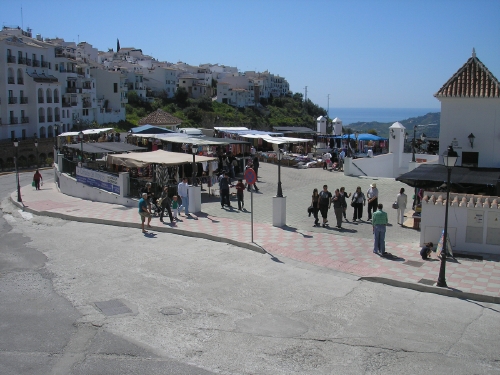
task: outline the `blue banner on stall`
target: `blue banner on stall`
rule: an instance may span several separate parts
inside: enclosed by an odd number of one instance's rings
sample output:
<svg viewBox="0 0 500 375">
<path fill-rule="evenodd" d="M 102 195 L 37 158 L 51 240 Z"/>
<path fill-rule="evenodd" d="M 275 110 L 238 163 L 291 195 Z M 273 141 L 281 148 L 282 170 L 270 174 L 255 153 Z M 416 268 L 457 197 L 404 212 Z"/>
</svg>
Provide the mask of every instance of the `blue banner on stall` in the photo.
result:
<svg viewBox="0 0 500 375">
<path fill-rule="evenodd" d="M 120 195 L 120 187 L 118 183 L 118 177 L 116 176 L 83 168 L 77 167 L 76 170 L 76 181 L 84 184 Z"/>
</svg>

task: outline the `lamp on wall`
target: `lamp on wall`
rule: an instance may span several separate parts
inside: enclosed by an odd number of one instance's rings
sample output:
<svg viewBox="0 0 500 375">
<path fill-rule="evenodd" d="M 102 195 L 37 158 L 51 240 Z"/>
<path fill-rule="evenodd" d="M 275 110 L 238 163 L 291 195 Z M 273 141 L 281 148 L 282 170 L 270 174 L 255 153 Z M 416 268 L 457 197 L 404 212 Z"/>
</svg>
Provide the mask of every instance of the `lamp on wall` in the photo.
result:
<svg viewBox="0 0 500 375">
<path fill-rule="evenodd" d="M 420 139 L 421 137 L 421 141 L 424 142 L 425 142 L 426 138 L 426 134 L 424 133 L 422 133 Z"/>
<path fill-rule="evenodd" d="M 409 136 L 408 132 L 405 132 L 405 138 L 404 138 L 406 142 L 408 140 L 408 136 Z"/>
<path fill-rule="evenodd" d="M 468 137 L 470 144 L 471 148 L 473 148 L 474 141 L 475 139 L 475 137 L 472 132 Z"/>
<path fill-rule="evenodd" d="M 394 139 L 396 138 L 395 134 L 394 129 L 391 129 L 390 132 L 391 137 Z"/>
</svg>

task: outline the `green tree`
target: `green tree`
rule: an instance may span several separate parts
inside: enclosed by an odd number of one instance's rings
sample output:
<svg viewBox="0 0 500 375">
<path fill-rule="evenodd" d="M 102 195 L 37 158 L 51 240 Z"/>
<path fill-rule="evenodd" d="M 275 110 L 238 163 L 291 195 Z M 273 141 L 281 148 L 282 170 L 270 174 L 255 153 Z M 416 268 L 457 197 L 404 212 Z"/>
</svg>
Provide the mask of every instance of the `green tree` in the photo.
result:
<svg viewBox="0 0 500 375">
<path fill-rule="evenodd" d="M 378 134 L 376 130 L 374 129 L 371 129 L 367 130 L 367 133 L 370 134 L 377 136 Z"/>
<path fill-rule="evenodd" d="M 176 90 L 176 91 L 174 95 L 174 99 L 176 104 L 181 108 L 184 108 L 188 106 L 188 100 L 189 96 L 187 91 L 185 88 L 181 87 Z"/>
</svg>

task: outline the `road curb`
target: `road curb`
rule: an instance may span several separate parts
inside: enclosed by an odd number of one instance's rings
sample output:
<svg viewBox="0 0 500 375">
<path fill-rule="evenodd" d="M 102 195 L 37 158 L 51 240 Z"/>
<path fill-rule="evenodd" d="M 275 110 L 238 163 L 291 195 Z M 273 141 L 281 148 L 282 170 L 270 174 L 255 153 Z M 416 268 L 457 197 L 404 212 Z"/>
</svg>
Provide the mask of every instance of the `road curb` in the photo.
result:
<svg viewBox="0 0 500 375">
<path fill-rule="evenodd" d="M 78 217 L 65 214 L 45 211 L 37 211 L 32 209 L 17 201 L 10 195 L 9 197 L 12 203 L 26 212 L 40 216 L 44 216 L 71 221 L 90 223 L 108 225 L 122 227 L 127 227 L 141 229 L 141 224 L 129 222 L 121 222 L 112 220 Z M 159 232 L 181 235 L 189 237 L 205 239 L 217 242 L 221 242 L 240 247 L 263 254 L 268 253 L 262 247 L 256 244 L 248 243 L 225 238 L 204 233 L 175 228 L 153 226 L 153 230 Z"/>
<path fill-rule="evenodd" d="M 478 294 L 476 293 L 464 292 L 447 288 L 443 288 L 416 283 L 406 282 L 380 277 L 360 277 L 359 280 L 366 281 L 388 285 L 401 288 L 410 289 L 417 291 L 441 295 L 444 296 L 462 299 L 473 300 L 478 302 L 482 302 L 500 304 L 500 297 Z"/>
</svg>

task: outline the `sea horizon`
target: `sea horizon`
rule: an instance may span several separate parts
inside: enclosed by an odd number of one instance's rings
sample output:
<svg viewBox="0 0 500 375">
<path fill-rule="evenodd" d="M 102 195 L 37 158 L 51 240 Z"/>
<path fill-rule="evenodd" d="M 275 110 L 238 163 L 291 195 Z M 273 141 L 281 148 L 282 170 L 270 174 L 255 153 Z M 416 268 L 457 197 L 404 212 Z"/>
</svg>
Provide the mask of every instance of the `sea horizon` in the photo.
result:
<svg viewBox="0 0 500 375">
<path fill-rule="evenodd" d="M 359 122 L 370 122 L 375 121 L 384 123 L 400 121 L 415 117 L 426 115 L 428 113 L 436 113 L 440 112 L 440 108 L 377 108 L 347 107 L 329 107 L 329 119 L 339 118 L 341 120 L 343 125 L 347 125 Z"/>
</svg>

